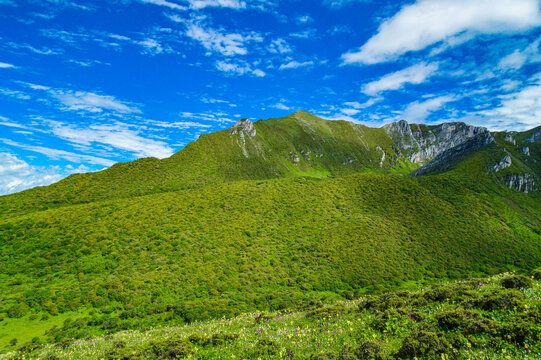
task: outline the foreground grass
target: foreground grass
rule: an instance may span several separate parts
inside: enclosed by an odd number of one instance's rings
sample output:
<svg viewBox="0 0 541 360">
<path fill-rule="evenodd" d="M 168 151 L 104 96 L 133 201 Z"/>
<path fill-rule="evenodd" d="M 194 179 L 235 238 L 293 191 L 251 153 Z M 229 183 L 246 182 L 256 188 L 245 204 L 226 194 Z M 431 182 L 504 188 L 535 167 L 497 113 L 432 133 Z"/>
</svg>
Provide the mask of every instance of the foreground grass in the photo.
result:
<svg viewBox="0 0 541 360">
<path fill-rule="evenodd" d="M 172 359 L 176 358 L 197 359 L 403 359 L 540 359 L 541 354 L 541 273 L 538 269 L 529 277 L 510 274 L 433 286 L 413 292 L 398 292 L 360 298 L 326 305 L 316 302 L 301 303 L 296 308 L 274 312 L 245 314 L 234 318 L 197 322 L 179 327 L 153 328 L 137 331 L 125 331 L 105 336 L 75 341 L 67 340 L 54 344 L 28 343 L 17 351 L 2 355 L 0 359 Z"/>
</svg>

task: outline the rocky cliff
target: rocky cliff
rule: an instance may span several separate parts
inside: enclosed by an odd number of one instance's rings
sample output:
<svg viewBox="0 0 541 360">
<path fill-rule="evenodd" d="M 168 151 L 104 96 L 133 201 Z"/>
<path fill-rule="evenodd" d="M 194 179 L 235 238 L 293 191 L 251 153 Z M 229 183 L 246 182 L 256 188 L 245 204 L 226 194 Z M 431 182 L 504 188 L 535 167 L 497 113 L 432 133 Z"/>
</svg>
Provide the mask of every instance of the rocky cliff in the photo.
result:
<svg viewBox="0 0 541 360">
<path fill-rule="evenodd" d="M 406 158 L 413 163 L 418 164 L 423 164 L 448 150 L 458 146 L 483 133 L 487 139 L 491 136 L 486 128 L 473 126 L 463 123 L 445 123 L 437 126 L 409 125 L 405 120 L 400 121 L 387 125 L 383 128 L 395 143 L 397 147 Z"/>
</svg>

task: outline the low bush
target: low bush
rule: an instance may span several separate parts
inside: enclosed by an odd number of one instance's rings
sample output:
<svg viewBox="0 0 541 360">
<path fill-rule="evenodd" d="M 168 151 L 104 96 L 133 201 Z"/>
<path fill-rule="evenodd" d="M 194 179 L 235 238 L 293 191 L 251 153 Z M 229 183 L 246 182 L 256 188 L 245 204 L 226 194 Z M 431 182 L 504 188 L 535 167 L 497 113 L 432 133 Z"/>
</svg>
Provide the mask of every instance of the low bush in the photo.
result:
<svg viewBox="0 0 541 360">
<path fill-rule="evenodd" d="M 409 334 L 403 341 L 402 345 L 398 351 L 397 356 L 400 358 L 411 358 L 424 355 L 433 356 L 447 352 L 451 349 L 451 345 L 445 337 L 444 334 L 431 332 L 426 330 L 422 330 L 418 331 L 415 331 Z"/>
<path fill-rule="evenodd" d="M 530 288 L 532 285 L 532 279 L 523 275 L 514 275 L 516 276 L 511 276 L 503 279 L 501 282 L 502 287 L 506 288 L 507 289 L 523 289 Z"/>
<path fill-rule="evenodd" d="M 515 309 L 519 310 L 524 308 L 526 304 L 526 299 L 523 293 L 515 289 L 497 289 L 496 291 L 489 293 L 484 294 L 477 300 L 476 306 L 484 310 L 504 309 L 506 310 L 511 309 Z"/>
</svg>

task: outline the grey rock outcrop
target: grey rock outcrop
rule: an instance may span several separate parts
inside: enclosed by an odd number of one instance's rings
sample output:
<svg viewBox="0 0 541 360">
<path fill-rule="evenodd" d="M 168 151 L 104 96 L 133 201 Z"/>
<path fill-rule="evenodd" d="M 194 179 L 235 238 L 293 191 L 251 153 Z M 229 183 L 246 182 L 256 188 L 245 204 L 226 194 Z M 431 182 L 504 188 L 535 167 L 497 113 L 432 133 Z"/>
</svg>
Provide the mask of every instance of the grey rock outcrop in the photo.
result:
<svg viewBox="0 0 541 360">
<path fill-rule="evenodd" d="M 256 134 L 256 130 L 253 123 L 250 120 L 246 119 L 242 119 L 238 121 L 229 129 L 229 133 L 232 134 L 242 133 L 249 136 L 255 136 Z"/>
<path fill-rule="evenodd" d="M 523 142 L 528 143 L 540 142 L 541 140 L 541 130 L 539 130 L 536 132 L 531 136 L 523 140 Z"/>
<path fill-rule="evenodd" d="M 525 155 L 530 156 L 530 152 L 529 147 L 525 147 L 517 149 L 518 152 Z"/>
<path fill-rule="evenodd" d="M 505 135 L 504 140 L 513 144 L 514 145 L 516 145 L 516 140 L 514 138 L 514 134 L 515 136 L 516 132 L 510 132 Z"/>
<path fill-rule="evenodd" d="M 509 154 L 507 154 L 499 161 L 494 165 L 492 167 L 490 170 L 493 172 L 497 172 L 509 167 L 512 165 L 512 160 Z"/>
<path fill-rule="evenodd" d="M 449 164 L 453 160 L 468 153 L 473 150 L 494 143 L 494 139 L 488 131 L 483 131 L 456 146 L 446 150 L 440 153 L 433 159 L 412 173 L 413 176 L 421 176 L 440 170 L 444 170 Z"/>
<path fill-rule="evenodd" d="M 531 174 L 526 173 L 522 174 L 514 174 L 507 177 L 503 179 L 504 184 L 509 188 L 526 193 L 529 193 L 537 190 L 537 186 L 535 176 Z"/>
<path fill-rule="evenodd" d="M 412 130 L 410 125 L 406 121 L 403 120 L 383 126 L 386 132 L 387 132 L 398 148 L 404 150 L 405 155 L 412 163 L 421 164 L 436 157 L 440 154 L 448 150 L 458 146 L 479 135 L 484 134 L 492 138 L 492 137 L 486 128 L 473 126 L 462 123 L 446 123 L 423 130 L 422 126 L 415 126 L 415 130 Z"/>
</svg>

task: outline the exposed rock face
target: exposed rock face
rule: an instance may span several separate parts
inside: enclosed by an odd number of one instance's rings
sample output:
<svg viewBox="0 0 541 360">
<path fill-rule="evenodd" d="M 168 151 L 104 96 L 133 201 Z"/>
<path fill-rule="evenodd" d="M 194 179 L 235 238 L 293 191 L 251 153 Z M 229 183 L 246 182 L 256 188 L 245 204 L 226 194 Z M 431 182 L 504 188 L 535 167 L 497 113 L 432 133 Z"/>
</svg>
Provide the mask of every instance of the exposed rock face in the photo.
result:
<svg viewBox="0 0 541 360">
<path fill-rule="evenodd" d="M 413 176 L 422 176 L 438 170 L 443 170 L 454 159 L 466 154 L 475 149 L 494 143 L 495 141 L 488 131 L 481 131 L 481 132 L 456 146 L 446 150 L 440 153 L 432 160 L 412 173 Z"/>
<path fill-rule="evenodd" d="M 517 133 L 513 132 L 510 132 L 508 133 L 507 133 L 504 139 L 504 140 L 513 144 L 514 145 L 516 145 L 516 141 L 513 136 Z"/>
<path fill-rule="evenodd" d="M 413 132 L 410 126 L 406 121 L 402 120 L 397 122 L 384 126 L 385 131 L 388 133 L 398 148 L 405 150 L 405 155 L 412 163 L 422 163 L 434 158 L 440 154 L 459 145 L 464 143 L 470 139 L 482 134 L 492 137 L 486 128 L 473 126 L 462 123 L 445 123 L 430 129 L 423 130 L 421 126 L 416 126 Z"/>
<path fill-rule="evenodd" d="M 229 129 L 229 133 L 232 134 L 242 133 L 246 135 L 253 136 L 257 135 L 256 134 L 256 130 L 253 124 L 250 120 L 246 119 L 242 119 L 238 121 Z"/>
<path fill-rule="evenodd" d="M 528 138 L 524 139 L 523 142 L 528 143 L 540 142 L 541 140 L 541 130 L 538 131 Z"/>
<path fill-rule="evenodd" d="M 514 174 L 507 177 L 503 179 L 505 185 L 510 188 L 526 193 L 529 193 L 537 190 L 537 186 L 534 175 L 526 173 L 522 174 Z"/>
<path fill-rule="evenodd" d="M 522 154 L 529 156 L 530 156 L 530 152 L 529 147 L 522 147 L 524 148 L 519 148 L 517 151 Z"/>
<path fill-rule="evenodd" d="M 497 172 L 509 167 L 510 166 L 512 165 L 512 160 L 510 156 L 510 155 L 507 154 L 507 155 L 494 165 L 490 170 L 493 172 Z"/>
</svg>

